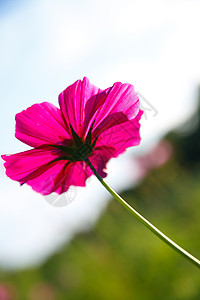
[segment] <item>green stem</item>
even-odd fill
[[[97,178],[112,196],[117,200],[133,215],[150,230],[156,235],[163,241],[192,263],[199,268],[200,268],[200,261],[181,247],[178,245],[164,234],[139,213],[133,208],[123,199],[110,187],[108,185],[102,178],[98,173],[89,160],[90,159],[86,159],[85,161],[92,171]]]

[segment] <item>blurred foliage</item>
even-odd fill
[[[94,228],[75,237],[70,244],[64,247],[41,266],[34,268],[11,273],[0,271],[0,300],[18,299],[23,300],[66,300],[77,300],[81,299],[96,300],[125,300],[129,299],[150,300],[160,299],[165,300],[200,300],[200,274],[198,269],[183,258],[156,237],[114,200],[112,200]],[[200,257],[200,176],[199,159],[200,127],[198,121],[196,129],[186,134],[170,133],[166,138],[172,143],[173,154],[168,163],[156,169],[151,170],[138,187],[124,192],[122,196],[134,207],[150,220],[161,230],[195,256]]]
[[[197,164],[199,168],[200,166],[200,87],[199,89],[198,106],[196,112],[183,124],[175,131],[170,133],[165,137],[170,140],[173,145],[175,150],[174,157],[179,163],[179,164],[183,165],[188,169],[192,169],[197,167]]]

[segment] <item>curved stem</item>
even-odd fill
[[[195,257],[182,248],[169,238],[152,224],[145,218],[133,208],[122,198],[106,183],[98,173],[89,160],[90,159],[86,159],[85,161],[92,171],[97,178],[101,183],[114,198],[118,201],[133,215],[150,230],[156,235],[163,241],[192,263],[199,268],[200,268],[200,261]]]

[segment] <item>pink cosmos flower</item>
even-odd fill
[[[138,145],[140,142],[140,137],[139,130],[140,126],[139,121],[143,112],[139,108],[139,98],[131,84],[123,84],[119,82],[115,83],[112,87],[102,90],[91,84],[86,77],[83,81],[79,80],[64,90],[59,96],[60,109],[47,102],[33,105],[27,109],[16,115],[16,132],[15,136],[21,141],[34,148],[33,149],[12,155],[3,155],[7,176],[14,180],[19,181],[21,185],[25,183],[29,185],[36,191],[44,195],[47,195],[53,192],[60,194],[68,190],[71,185],[78,186],[85,186],[86,179],[93,174],[87,163],[88,158],[102,178],[106,176],[105,170],[107,162],[113,157],[115,157],[124,152],[127,147]]]

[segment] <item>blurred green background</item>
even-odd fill
[[[53,300],[78,299],[105,300],[144,299],[153,300],[157,299],[168,300],[200,300],[200,274],[198,269],[172,250],[150,232],[113,199],[108,206],[94,228],[76,236],[69,245],[62,248],[42,265],[38,267],[12,272],[0,270],[0,300],[14,299],[25,300],[41,300],[46,299]],[[170,133],[164,138],[164,145],[168,145],[170,157],[166,163],[155,168],[155,163],[159,155],[160,148],[147,155],[139,158],[140,165],[146,168],[146,175],[137,187],[126,191],[122,195],[129,203],[150,220],[161,230],[194,255],[200,257],[200,167],[200,128],[199,119],[200,109],[198,108],[196,113],[184,124],[177,130]],[[152,162],[152,157],[154,161],[154,168]]]

